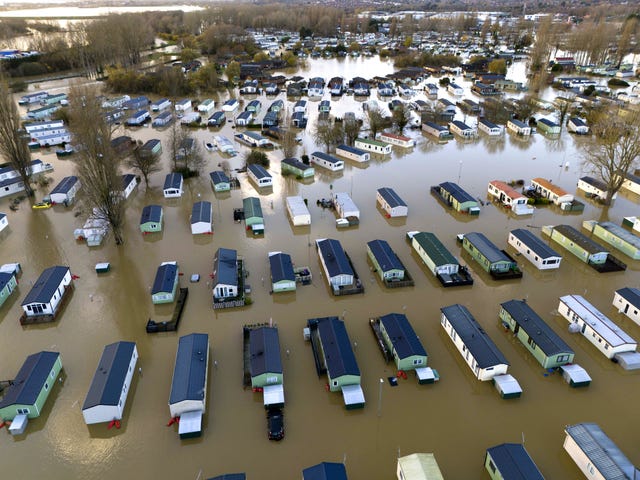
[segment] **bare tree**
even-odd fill
[[[343,127],[345,140],[346,144],[352,146],[359,135],[361,127],[360,124],[355,116],[345,116],[343,123]]]
[[[640,152],[640,113],[635,113],[622,119],[616,111],[610,111],[609,115],[603,116],[597,123],[590,125],[593,135],[590,142],[586,142],[582,148],[582,154],[584,167],[603,181],[607,186],[607,194],[604,201],[605,205],[610,205],[613,196],[620,190],[627,174],[633,172],[638,163]]]
[[[570,94],[569,96],[563,98],[563,100],[559,102],[558,107],[559,124],[562,131],[566,118],[570,111],[573,103],[574,95]]]
[[[0,154],[11,166],[19,175],[24,185],[26,195],[30,197],[34,195],[34,191],[30,184],[31,174],[31,156],[28,147],[28,138],[20,133],[20,119],[17,107],[5,79],[0,77]]]
[[[331,148],[334,144],[334,137],[332,123],[328,120],[319,120],[316,124],[315,129],[313,133],[313,138],[316,143],[325,147],[326,152],[329,152]]]
[[[377,134],[384,126],[386,122],[381,110],[378,105],[370,105],[367,110],[367,116],[370,130],[372,138],[375,138]]]
[[[118,170],[122,159],[111,146],[112,131],[103,114],[96,90],[90,86],[76,85],[70,89],[69,97],[70,121],[69,127],[77,144],[81,147],[78,153],[74,156],[77,174],[83,187],[85,204],[93,211],[95,216],[107,222],[113,231],[116,244],[120,245],[124,243],[123,230],[125,214],[122,192],[122,178]]]
[[[142,149],[142,141],[138,140],[138,143],[126,161],[127,166],[139,172],[144,179],[146,188],[149,186],[149,176],[154,173],[160,172],[162,169],[160,162],[160,155]]]
[[[619,40],[618,39],[617,50],[618,59],[617,66],[619,67],[627,54],[631,53],[634,37],[637,35],[639,22],[637,16],[630,16],[625,21],[623,25]]]
[[[392,122],[395,128],[401,135],[409,122],[411,118],[411,111],[408,105],[404,104],[401,108],[394,110],[392,114]]]
[[[296,155],[298,148],[296,133],[291,128],[287,127],[288,128],[283,129],[280,138],[280,142],[281,148],[285,158],[292,158]],[[291,121],[288,109],[283,120],[284,125],[290,125]]]

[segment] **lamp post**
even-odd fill
[[[384,382],[383,378],[380,378],[379,381],[379,388],[378,407],[378,412],[377,416],[380,417],[381,417],[382,400],[382,389]]]

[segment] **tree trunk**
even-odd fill
[[[124,239],[122,230],[121,226],[116,227],[112,225],[112,228],[116,245],[123,245],[124,243]]]
[[[617,192],[612,189],[608,189],[607,192],[606,196],[603,202],[605,206],[610,206],[611,204],[613,195]]]

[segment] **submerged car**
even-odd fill
[[[267,410],[268,436],[269,440],[273,440],[278,441],[284,439],[284,426],[283,413],[281,408],[271,408]]]

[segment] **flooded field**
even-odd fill
[[[582,214],[567,214],[554,207],[539,207],[532,216],[516,217],[485,198],[488,181],[545,177],[572,193],[582,172],[578,151],[580,139],[565,132],[555,141],[538,134],[526,141],[509,136],[436,144],[417,130],[408,133],[418,141],[414,150],[397,150],[364,166],[348,162],[343,173],[331,174],[319,167],[311,184],[280,175],[281,151],[270,152],[274,188],[258,192],[243,173],[237,174],[242,188],[225,195],[214,195],[207,175],[225,160],[233,169],[242,167],[242,155],[229,159],[207,151],[208,164],[202,177],[188,181],[182,199],[162,199],[163,175],[169,171],[168,143],[164,142],[164,172],[152,176],[149,190],[142,183],[127,203],[126,244],[117,248],[110,236],[101,248],[90,248],[73,240],[73,229],[81,226],[87,213],[77,207],[33,211],[25,200],[16,212],[9,211],[9,198],[0,198],[0,210],[8,215],[10,227],[0,234],[0,263],[20,262],[24,269],[18,290],[0,309],[0,379],[12,378],[28,354],[47,349],[61,352],[64,381],[55,385],[41,417],[30,422],[25,435],[16,438],[0,430],[0,456],[6,478],[82,478],[195,479],[244,470],[250,479],[300,478],[302,468],[324,461],[345,461],[350,479],[394,479],[396,456],[433,451],[446,479],[488,479],[482,465],[486,448],[504,442],[522,442],[547,479],[581,478],[581,474],[562,448],[564,425],[596,421],[636,465],[640,463],[636,437],[640,424],[632,409],[640,377],[607,360],[583,337],[568,333],[566,321],[555,313],[560,295],[581,294],[635,338],[640,338],[640,328],[610,305],[616,288],[639,285],[640,263],[614,252],[630,266],[625,273],[600,274],[553,244],[564,257],[560,270],[543,274],[521,257],[516,257],[524,273],[523,279],[497,282],[481,272],[455,241],[455,234],[481,231],[503,249],[512,228],[529,228],[540,236],[540,226],[566,223],[579,228],[583,219],[610,220],[620,225],[623,216],[637,215],[639,198],[623,192],[608,211],[576,193],[587,206]],[[242,388],[242,325],[271,321],[279,327],[284,370],[286,439],[278,443],[268,441],[261,395]],[[202,438],[180,441],[175,426],[167,427],[169,393],[178,337],[193,332],[209,333],[212,346],[207,410]],[[525,390],[520,399],[502,400],[490,383],[476,381],[439,325],[439,308],[456,303],[465,304],[512,364],[509,370]],[[344,318],[362,375],[362,384],[367,403],[363,410],[345,411],[340,394],[325,392],[326,377],[317,378],[310,346],[301,334],[308,318],[334,315]],[[548,375],[520,343],[502,328],[498,319],[499,303],[524,298],[576,352],[576,360],[594,379],[587,389],[572,389],[556,374]],[[119,340],[136,341],[143,373],[134,375],[121,430],[84,425],[81,407],[104,345]],[[368,318],[395,312],[407,314],[442,379],[434,385],[418,385],[412,375],[393,389],[385,379],[396,373],[392,364],[386,365],[368,326]],[[44,267],[67,264],[78,278],[70,301],[55,324],[20,327],[21,302]],[[470,265],[476,283],[471,287],[444,290],[422,265],[404,238],[409,230],[433,231],[457,257]],[[253,304],[244,308],[213,311],[209,277],[216,248],[235,248],[246,261]],[[151,305],[150,290],[159,263],[177,260],[190,293],[178,333],[145,334],[147,319],[168,320],[172,307]],[[313,242],[318,238],[339,239],[366,285],[362,295],[333,298],[323,278]],[[386,239],[415,278],[415,287],[386,290],[372,271],[365,253],[366,241]],[[267,253],[276,249],[290,253],[296,266],[311,266],[313,285],[298,287],[297,293],[271,294]],[[452,180],[486,203],[478,218],[451,214],[429,192],[429,186]],[[333,212],[319,208],[315,201],[340,191],[349,193],[362,212],[360,226],[337,230]],[[259,196],[265,216],[266,235],[254,238],[232,219],[244,196]],[[215,235],[192,237],[189,226],[190,206],[199,199],[213,202]],[[409,206],[408,218],[388,221],[376,206],[376,188],[393,187]],[[138,228],[141,209],[152,202],[164,206],[164,232],[142,237]],[[313,223],[308,227],[291,227],[283,201],[292,194],[308,199]],[[58,160],[52,150],[33,155],[55,166],[50,187],[36,191],[37,201],[74,168],[71,160]],[[297,156],[316,150],[310,135],[318,104],[310,102],[310,123]],[[348,97],[332,103],[332,113],[361,110],[361,104]],[[166,138],[167,133],[145,128],[123,131],[137,139]],[[109,261],[113,270],[98,278],[93,265]],[[211,141],[214,131],[200,130],[195,134],[200,142]],[[230,123],[221,131],[230,138],[235,132]],[[188,283],[193,272],[201,275],[200,283]],[[272,99],[263,99],[263,111]]]

